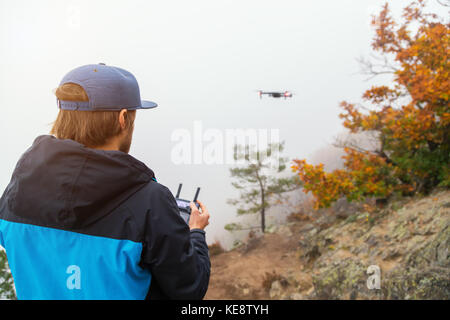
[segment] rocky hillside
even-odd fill
[[[324,213],[312,220],[305,216],[299,215],[285,225],[274,228],[261,237],[252,237],[243,245],[233,250],[212,256],[212,271],[210,285],[206,298],[211,299],[450,299],[450,190],[440,190],[426,197],[399,200],[388,203],[385,208],[372,211],[359,210],[329,214]],[[367,284],[368,275],[367,270],[370,265],[380,266],[381,274],[380,289],[368,289]]]

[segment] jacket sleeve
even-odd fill
[[[206,293],[208,286],[210,274],[210,262],[208,249],[205,238],[205,231],[198,229],[191,230],[181,217],[174,197],[166,187],[158,184],[150,196],[150,209],[148,213],[143,254],[143,261],[150,269],[152,276],[152,281],[156,281],[163,294],[171,299],[202,299]]]

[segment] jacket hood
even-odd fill
[[[56,225],[71,229],[81,228],[93,223],[109,213],[147,184],[154,178],[154,173],[140,161],[125,153],[118,151],[109,151],[90,149],[72,140],[62,140],[49,135],[45,135],[37,138],[32,145],[21,158],[17,164],[10,183],[5,192],[8,207],[12,213],[23,218],[27,221],[41,221],[48,225]]]

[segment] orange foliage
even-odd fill
[[[357,150],[351,147],[345,148],[345,169],[326,173],[322,165],[314,166],[309,164],[304,160],[294,160],[293,169],[304,183],[304,192],[312,192],[316,199],[316,207],[326,207],[340,197],[345,196],[350,200],[359,200],[366,196],[388,197],[392,192],[410,193],[416,191],[426,191],[438,184],[450,186],[449,168],[450,146],[450,113],[449,106],[450,84],[449,76],[450,70],[450,25],[440,22],[435,14],[424,13],[425,1],[419,0],[412,3],[404,9],[402,22],[398,25],[391,16],[387,2],[378,16],[374,17],[372,23],[375,28],[376,34],[372,44],[373,49],[393,60],[394,65],[385,65],[395,78],[393,87],[383,86],[374,86],[363,93],[362,98],[377,109],[363,112],[356,105],[345,101],[341,102],[343,125],[353,133],[367,131],[376,132],[379,140],[379,149],[374,151]],[[419,25],[417,31],[413,33],[410,29],[412,23]],[[399,108],[396,103],[403,103]]]

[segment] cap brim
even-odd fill
[[[141,107],[137,108],[140,109],[149,109],[157,107],[157,104],[155,102],[143,100],[141,102]]]

